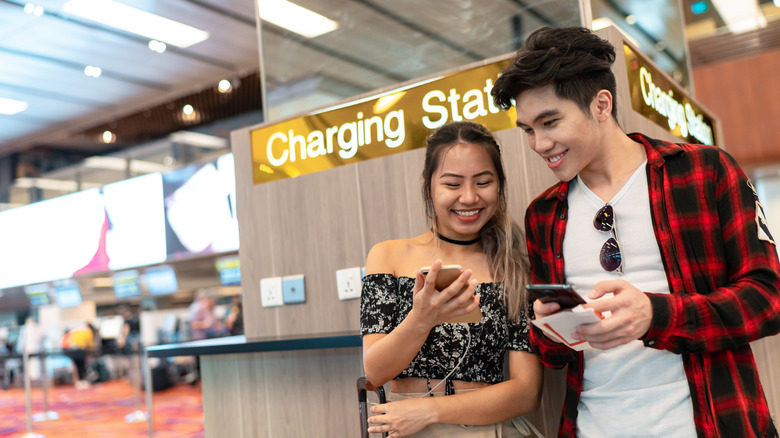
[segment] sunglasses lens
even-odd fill
[[[612,205],[607,204],[598,211],[595,216],[593,222],[594,227],[598,230],[603,231],[609,231],[612,229],[614,222],[614,214]]]
[[[615,238],[609,238],[602,247],[600,253],[600,263],[603,269],[610,272],[618,269],[622,263],[622,255],[618,244]]]

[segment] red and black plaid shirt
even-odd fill
[[[778,437],[762,390],[749,342],[780,332],[780,264],[752,184],[733,158],[719,148],[696,145],[679,145],[652,139],[639,134],[630,134],[631,139],[644,144],[647,154],[648,188],[653,222],[671,294],[648,294],[653,308],[653,322],[643,341],[647,347],[667,350],[682,355],[692,399],[697,434],[701,437]],[[531,203],[526,214],[527,241],[534,283],[564,283],[563,241],[566,227],[568,182],[563,182],[547,190]],[[576,436],[577,407],[582,386],[583,370],[582,354],[549,340],[535,327],[530,339],[544,363],[558,369],[568,364],[567,389],[559,435],[565,437]]]

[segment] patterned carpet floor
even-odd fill
[[[88,389],[77,390],[71,385],[60,385],[49,389],[49,410],[59,414],[58,420],[33,422],[32,431],[47,438],[107,438],[148,437],[148,422],[126,422],[124,417],[136,411],[136,400],[132,386],[125,379],[94,384]],[[200,385],[193,386],[183,383],[162,391],[155,392],[153,396],[154,438],[197,438],[205,436]],[[0,390],[0,437],[21,437],[27,433],[27,426],[24,389],[12,388],[7,390]],[[43,409],[43,391],[33,387],[32,394],[33,405],[32,414],[41,413]],[[145,394],[140,392],[141,410],[145,412]]]

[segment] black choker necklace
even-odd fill
[[[464,246],[471,245],[480,241],[480,237],[478,236],[477,238],[470,240],[465,241],[461,240],[457,240],[448,238],[437,232],[437,234],[438,238],[446,242],[458,245],[462,245]]]

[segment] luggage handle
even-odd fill
[[[380,404],[386,402],[386,398],[384,388],[381,386],[378,387],[371,383],[365,376],[360,376],[357,381],[357,387],[359,406],[361,421],[361,434],[362,438],[369,438],[367,418],[368,418],[367,391],[372,391],[376,393]],[[387,437],[387,433],[382,433],[383,438]]]

